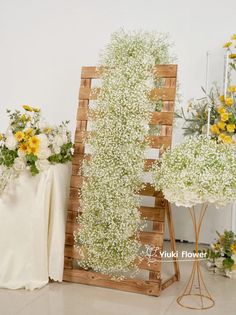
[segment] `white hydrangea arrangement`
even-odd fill
[[[153,175],[155,186],[157,190],[162,190],[166,199],[178,206],[191,207],[197,204],[210,203],[214,203],[217,205],[224,205],[236,200],[236,163],[235,150],[232,146],[209,139],[205,136],[194,136],[188,138],[181,144],[164,154],[161,163],[154,166]]]
[[[0,194],[4,191],[9,183],[20,174],[20,172],[27,169],[34,175],[49,168],[50,164],[65,163],[71,160],[72,148],[71,135],[67,128],[68,122],[63,123],[59,126],[51,127],[42,118],[40,109],[24,105],[24,113],[18,110],[12,111],[8,110],[10,124],[5,134],[0,134],[0,173],[1,177],[0,184]]]
[[[142,188],[142,178],[144,163],[146,143],[145,138],[148,134],[148,125],[150,114],[154,108],[154,104],[149,101],[148,95],[153,85],[153,67],[157,64],[169,63],[168,49],[169,45],[165,36],[146,32],[128,33],[121,31],[113,34],[110,42],[102,56],[101,65],[104,70],[102,74],[102,87],[98,98],[97,105],[91,116],[93,123],[93,131],[89,143],[92,149],[92,160],[84,167],[84,175],[88,177],[82,189],[82,202],[83,214],[79,220],[80,226],[79,232],[75,234],[75,241],[83,256],[82,260],[78,262],[81,267],[116,276],[134,266],[134,261],[138,254],[140,246],[138,235],[141,225],[137,192]]]

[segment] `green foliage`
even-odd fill
[[[16,151],[14,150],[10,150],[5,147],[1,148],[0,153],[0,165],[3,165],[8,167],[9,169],[14,163],[15,158],[18,156],[18,155]]]

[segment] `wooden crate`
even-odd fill
[[[161,276],[161,262],[156,262],[148,263],[147,259],[142,260],[139,264],[140,269],[149,271],[149,280],[133,279],[127,279],[119,282],[111,279],[109,276],[96,272],[75,268],[74,261],[80,259],[79,251],[74,246],[74,241],[73,232],[78,229],[78,225],[76,221],[77,216],[81,214],[79,209],[80,203],[79,195],[78,191],[82,188],[83,182],[83,177],[80,173],[82,161],[91,157],[85,153],[85,147],[84,138],[88,133],[87,129],[88,119],[89,102],[96,99],[98,93],[92,93],[92,80],[99,79],[102,69],[94,67],[82,67],[81,80],[75,137],[75,149],[72,164],[73,165],[72,172],[66,229],[64,281],[67,281],[92,285],[105,287],[156,296],[160,295],[162,289],[166,288],[175,281],[179,280],[179,268],[177,259],[173,259],[174,269],[174,274],[164,282]],[[153,89],[150,94],[151,99],[163,99],[163,108],[162,112],[153,112],[149,125],[160,125],[160,136],[150,136],[150,147],[153,148],[165,149],[171,146],[174,109],[174,104],[176,88],[177,65],[161,65],[154,68],[154,76],[163,80],[163,87]],[[161,193],[156,191],[150,184],[146,184],[144,189],[139,194],[146,196],[151,196],[155,198],[155,207],[140,207],[141,217],[153,222],[153,228],[151,232],[143,231],[140,235],[141,244],[157,246],[162,249],[164,237],[164,226],[166,219],[169,227],[169,235],[171,243],[171,250],[176,251],[174,232],[170,206]],[[144,168],[145,172],[149,169],[155,160],[150,159],[146,159]],[[157,252],[158,260],[161,260]]]

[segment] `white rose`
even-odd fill
[[[10,150],[15,150],[17,146],[17,141],[13,135],[14,134],[12,134],[8,136],[5,142],[6,147]]]
[[[17,171],[23,171],[26,167],[26,161],[22,158],[19,157],[14,160],[13,168]]]
[[[39,149],[38,157],[40,160],[44,160],[51,156],[51,152],[50,148],[46,147],[42,147],[42,149],[40,145],[40,151]]]
[[[27,153],[21,150],[18,150],[17,153],[18,153],[18,157],[23,158],[25,157],[26,154]]]
[[[64,144],[63,137],[60,135],[56,135],[54,138],[54,142],[53,140],[54,145],[60,147]]]
[[[40,141],[40,146],[41,148],[45,148],[49,146],[49,141],[48,137],[44,134],[39,134],[38,137]]]
[[[39,171],[44,171],[48,170],[50,166],[50,162],[49,161],[45,159],[46,160],[37,160],[35,163],[36,166]]]

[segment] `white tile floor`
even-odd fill
[[[175,315],[186,315],[195,313],[199,314],[199,311],[190,310],[180,307],[176,302],[176,298],[181,292],[183,288],[191,270],[191,263],[187,262],[180,263],[181,271],[181,281],[174,284],[161,293],[161,297],[152,297],[130,293],[77,284],[67,283],[60,284],[58,283],[51,283],[42,289],[31,292],[22,290],[8,290],[0,289],[0,315],[93,315]],[[203,315],[236,315],[235,301],[236,295],[236,280],[231,280],[218,275],[213,275],[203,268],[204,273],[207,286],[214,298],[216,303],[214,308],[202,311]],[[193,245],[187,244],[178,244],[178,250],[194,247]]]

